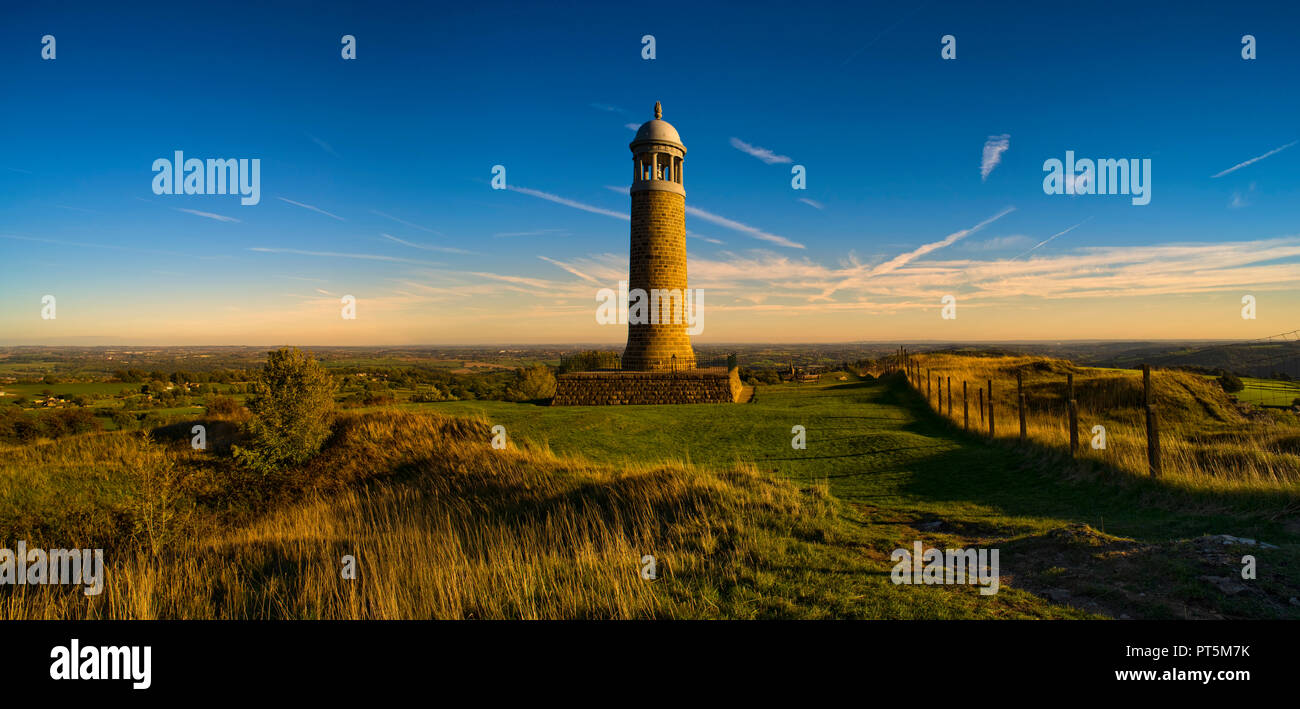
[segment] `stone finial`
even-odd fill
[[[658,120],[662,118],[662,109],[660,101],[656,101],[654,108],[654,118]]]

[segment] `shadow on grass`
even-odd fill
[[[878,399],[910,409],[916,420],[903,426],[903,430],[960,444],[937,454],[910,461],[912,474],[904,490],[932,501],[966,501],[993,506],[1010,515],[1057,517],[1147,539],[1168,539],[1211,533],[1264,537],[1285,542],[1300,541],[1283,523],[1287,517],[1294,518],[1298,498],[1292,493],[1267,490],[1242,491],[1200,490],[1164,480],[1142,477],[1100,462],[1073,460],[1066,450],[1030,440],[1022,443],[1014,439],[989,440],[985,435],[964,431],[929,408],[925,397],[908,386],[903,376],[888,380]],[[1016,420],[1008,415],[1007,422],[1016,428]]]

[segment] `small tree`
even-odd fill
[[[313,357],[295,348],[282,348],[268,354],[268,360],[254,382],[253,396],[246,404],[252,415],[244,429],[250,445],[232,447],[234,457],[249,468],[264,474],[274,473],[289,465],[300,464],[318,452],[330,434],[334,405],[335,381]]]
[[[1244,383],[1235,375],[1231,373],[1225,373],[1218,378],[1218,382],[1225,392],[1230,393],[1235,393],[1244,389]]]
[[[543,364],[537,364],[517,370],[517,381],[512,384],[508,392],[508,398],[517,401],[532,401],[552,398],[555,394],[556,386],[556,378],[549,366]]]

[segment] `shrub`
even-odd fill
[[[247,404],[252,415],[244,428],[248,446],[233,446],[234,457],[248,468],[263,474],[275,473],[287,466],[304,462],[318,452],[330,434],[333,415],[336,384],[330,375],[312,356],[294,348],[283,348],[269,353],[267,361],[254,383],[253,396]]]
[[[70,409],[57,412],[53,418],[58,424],[58,428],[63,432],[69,434],[78,434],[102,429],[102,425],[92,412],[84,409]]]
[[[238,403],[233,397],[219,395],[215,395],[208,398],[205,402],[205,406],[209,415],[227,415],[236,413],[240,408]]]
[[[110,413],[110,419],[118,428],[123,430],[133,428],[136,422],[136,417],[125,411],[118,410]]]
[[[1230,393],[1235,393],[1244,390],[1244,383],[1235,375],[1231,373],[1226,373],[1218,378],[1218,382],[1225,392]]]
[[[514,401],[531,401],[549,399],[554,397],[556,388],[556,379],[550,368],[544,364],[536,364],[529,367],[517,369],[517,381],[510,386],[507,398]]]

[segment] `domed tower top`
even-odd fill
[[[662,106],[656,101],[654,108],[654,118],[641,126],[629,146],[634,156],[634,178],[631,191],[656,190],[675,192],[685,195],[682,178],[684,156],[687,151],[676,129],[662,118]]]

